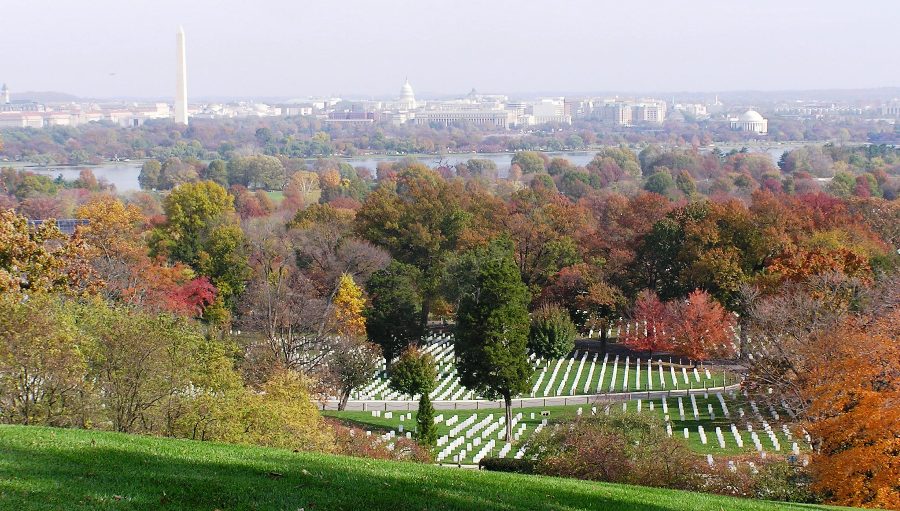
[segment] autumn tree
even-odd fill
[[[60,292],[71,295],[84,295],[97,293],[102,283],[89,264],[85,240],[78,236],[69,238],[62,234],[54,222],[48,221],[33,227],[29,226],[27,219],[9,210],[0,210],[0,293],[15,292]]]
[[[365,302],[362,291],[349,274],[343,274],[340,278],[333,302],[334,312],[338,335],[346,337],[362,337],[366,333],[364,313]]]
[[[843,342],[829,344],[822,356],[828,357],[828,363],[816,366],[805,391],[810,400],[807,429],[817,442],[812,465],[816,488],[828,495],[829,500],[840,505],[884,508],[888,509],[900,507],[900,466],[896,461],[898,454],[897,440],[900,436],[900,348],[897,341],[900,330],[900,310],[895,307],[879,316],[855,318],[847,321],[834,332],[819,332],[820,337],[835,336]]]
[[[423,296],[420,320],[422,326],[426,325],[430,305],[437,298],[439,285],[446,270],[448,256],[455,248],[469,221],[469,216],[460,205],[460,190],[442,179],[433,171],[415,163],[397,174],[396,181],[384,182],[368,197],[356,216],[355,229],[360,236],[388,250],[395,259],[414,266],[421,272],[420,289]]]
[[[552,276],[548,285],[541,291],[540,300],[557,303],[567,308],[571,317],[577,326],[600,330],[601,352],[606,353],[608,338],[608,331],[613,321],[620,317],[625,304],[625,299],[619,288],[606,281],[602,271],[597,267],[584,263],[580,263],[562,269]]]
[[[87,366],[84,353],[90,349],[90,342],[77,331],[73,314],[60,298],[42,293],[21,294],[3,291],[0,295],[0,417],[5,423],[34,424],[65,426],[78,424],[84,392],[89,385],[86,380]]]
[[[198,274],[207,276],[216,287],[221,301],[221,307],[229,308],[233,307],[237,296],[242,292],[249,274],[244,234],[235,215],[233,199],[221,186],[208,180],[184,185],[174,190],[165,198],[166,222],[152,231],[150,239],[151,256],[160,255],[173,262],[182,262],[192,267]]]
[[[509,202],[508,213],[503,219],[505,230],[513,241],[517,263],[523,280],[533,293],[537,294],[552,275],[564,267],[578,263],[581,259],[574,234],[584,229],[588,221],[587,212],[559,194],[528,188],[515,193]]]
[[[673,348],[672,334],[666,305],[660,301],[656,293],[650,290],[645,290],[638,294],[629,316],[633,328],[629,329],[623,340],[624,344],[633,350],[648,353],[648,359],[654,352],[667,351]]]
[[[696,289],[683,300],[672,301],[668,306],[668,313],[675,352],[692,360],[704,361],[713,358],[727,358],[735,353],[734,331],[735,321],[734,316],[712,298],[710,294]]]
[[[362,291],[349,274],[342,274],[332,304],[336,331],[339,341],[333,348],[334,353],[329,364],[329,372],[340,393],[339,409],[343,410],[353,389],[366,384],[372,379],[378,366],[379,354],[376,346],[365,340],[366,327],[363,313],[365,302]]]
[[[415,346],[410,346],[403,352],[398,360],[391,369],[389,386],[395,391],[412,396],[419,395],[417,418],[416,438],[419,443],[433,448],[437,441],[437,430],[434,420],[434,409],[430,397],[430,393],[437,384],[437,372],[434,359],[431,355],[418,350]]]
[[[471,255],[472,284],[463,293],[458,310],[455,337],[458,373],[462,384],[468,388],[492,396],[503,396],[506,409],[506,440],[511,441],[511,405],[513,396],[528,391],[532,370],[527,354],[529,324],[528,311],[529,293],[520,276],[514,260],[512,244],[509,239],[500,238]]]

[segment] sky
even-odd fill
[[[472,87],[483,93],[576,93],[618,91],[635,92],[836,89],[900,86],[900,0],[627,0],[441,0],[151,0],[4,0],[0,9],[0,79],[14,91],[56,91],[94,98],[168,98],[175,93],[175,33],[180,24],[186,32],[189,98],[302,98],[313,96],[395,97],[407,76],[419,97],[467,93]]]

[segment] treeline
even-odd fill
[[[145,159],[194,158],[207,160],[259,153],[290,158],[353,156],[361,152],[392,154],[437,154],[443,152],[495,152],[529,150],[552,151],[579,150],[599,145],[644,144],[652,143],[683,147],[701,147],[715,142],[739,143],[752,139],[758,135],[732,131],[727,121],[670,120],[661,126],[650,128],[612,126],[595,119],[578,119],[572,124],[552,124],[534,127],[523,133],[514,133],[461,123],[453,126],[396,126],[386,121],[366,126],[344,126],[309,117],[274,117],[231,119],[194,119],[189,126],[179,126],[165,120],[152,120],[137,128],[125,128],[104,121],[77,127],[58,126],[42,129],[24,128],[4,129],[0,146],[0,157],[43,164],[95,164],[115,158]],[[894,127],[886,122],[813,120],[798,120],[771,118],[766,139],[773,141],[826,141],[888,143],[896,139]]]

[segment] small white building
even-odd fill
[[[745,112],[738,117],[731,119],[731,129],[741,131],[753,132],[759,134],[767,134],[767,119],[754,110],[750,109]]]

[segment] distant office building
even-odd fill
[[[331,112],[325,120],[325,123],[351,125],[361,125],[372,124],[375,120],[375,116],[374,112],[359,112],[349,111],[347,112]]]
[[[900,100],[895,99],[882,105],[880,109],[881,115],[887,117],[900,117]]]
[[[641,124],[661,124],[666,120],[667,107],[666,102],[659,100],[605,100],[592,108],[592,114],[607,122],[621,126],[629,126]]]
[[[738,117],[731,119],[731,129],[739,131],[753,132],[759,134],[767,134],[767,120],[760,114],[754,110],[750,109],[745,112]]]
[[[6,83],[3,83],[2,88],[0,88],[0,96],[2,96],[2,103],[5,104],[9,104],[10,102],[10,92],[8,87]]]
[[[634,123],[662,124],[665,120],[667,107],[665,101],[648,101],[638,103],[633,106],[633,111],[632,115]]]
[[[544,99],[533,104],[531,108],[531,113],[532,117],[528,123],[533,124],[558,123],[571,124],[571,115],[565,114],[565,103],[563,99]]]
[[[441,124],[447,126],[464,123],[471,124],[477,126],[492,126],[500,128],[507,128],[509,124],[509,113],[503,110],[432,110],[416,112],[415,117],[415,124],[420,125]]]

